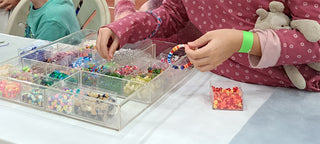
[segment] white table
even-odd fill
[[[209,79],[214,80],[227,80],[224,78],[213,74],[209,72],[204,73],[200,72],[196,72],[196,74],[186,83],[174,92],[170,92],[161,98],[147,109],[132,122],[120,131],[116,131],[72,119],[22,106],[8,102],[0,100],[0,140],[6,141],[11,143],[32,144],[61,144],[65,143],[88,144],[117,143],[122,144],[127,143],[131,144],[135,143],[139,144],[143,143],[162,144],[170,143],[179,144],[208,144],[217,143],[226,144],[236,135],[247,121],[255,112],[271,95],[275,88],[241,83],[241,87],[246,90],[244,98],[244,111],[220,111],[212,110],[212,106],[209,100]],[[0,34],[0,40],[6,40],[10,42],[10,45],[1,48],[0,57],[0,62],[17,54],[17,49],[33,42],[34,40]]]
[[[25,47],[29,45],[33,42],[37,40],[33,39],[30,39],[22,37],[14,36],[1,33],[0,34],[0,42],[3,41],[5,41],[9,43],[7,46],[0,46],[0,62],[4,61],[10,58],[14,57],[18,55],[18,49],[21,48]]]

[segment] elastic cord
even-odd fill
[[[178,45],[177,45],[174,47],[172,49],[169,53],[167,59],[168,64],[170,64],[172,68],[176,69],[180,69],[182,70],[186,68],[187,68],[193,64],[190,62],[186,64],[178,66],[177,65],[173,65],[171,61],[172,56],[174,52],[181,48],[184,48],[185,46],[184,44],[180,44]]]

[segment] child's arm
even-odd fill
[[[101,30],[107,27],[113,31],[117,36],[119,40],[119,46],[121,47],[127,43],[133,43],[137,41],[142,40],[147,37],[151,35],[154,30],[156,30],[157,24],[160,24],[157,21],[157,17],[149,13],[141,12],[137,12],[133,14],[125,17],[108,25],[104,26],[99,30],[98,40],[100,36],[101,41],[97,41],[97,49],[101,49],[100,50],[99,54],[105,54],[105,58],[109,55],[113,55],[115,50],[107,46],[109,40],[103,40],[106,38],[110,38],[110,34],[111,34],[109,30]],[[181,0],[167,0],[162,3],[164,4],[152,12],[160,18],[161,18],[162,22],[160,26],[158,31],[151,37],[168,37],[173,34],[177,33],[179,29],[183,28],[188,19],[184,6]]]
[[[229,29],[221,29],[208,32],[197,40],[188,43],[188,47],[187,45],[185,51],[187,54],[188,58],[197,69],[201,71],[209,71],[215,68],[221,64],[235,53],[239,51],[241,47],[243,39],[243,34],[241,30]],[[250,54],[258,56],[262,56],[261,52],[260,43],[258,35],[254,32],[254,40],[252,48]],[[200,49],[193,50],[198,47]]]
[[[6,11],[10,11],[11,9],[15,8],[15,7],[19,2],[21,0],[1,0],[0,3],[0,8],[2,8],[6,10]]]

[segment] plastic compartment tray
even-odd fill
[[[158,99],[169,91],[179,86],[181,82],[189,79],[193,71],[191,67],[184,70],[176,70],[170,67],[165,62],[168,53],[175,44],[157,41],[146,40],[124,46],[121,50],[117,51],[112,61],[107,61],[101,58],[94,48],[95,47],[89,45],[96,39],[96,31],[90,30],[82,30],[77,32],[42,47],[1,63],[0,84],[0,99],[32,107],[36,109],[54,113],[116,130],[121,130],[148,107]],[[114,75],[116,71],[127,66],[134,66],[135,68],[131,70],[123,76]],[[181,52],[177,52],[174,62],[178,64],[186,63],[187,59]],[[86,68],[91,64],[107,66],[107,69],[99,71]],[[90,58],[88,65],[77,65],[76,61],[85,58]],[[155,73],[149,68],[158,68],[162,70]],[[142,77],[146,78],[141,81]]]

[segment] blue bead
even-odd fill
[[[178,69],[178,66],[174,65],[171,66],[175,69]]]

